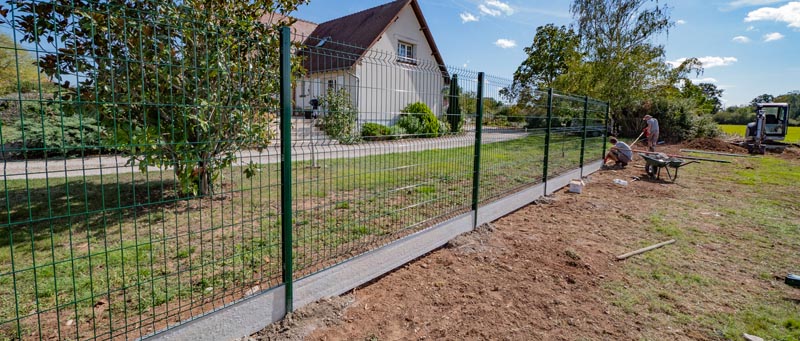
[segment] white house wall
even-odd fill
[[[414,102],[425,102],[438,117],[443,112],[444,82],[442,73],[411,6],[407,5],[400,13],[397,20],[388,28],[370,50],[366,52],[353,68],[341,71],[314,73],[295,81],[294,97],[296,109],[311,110],[310,101],[315,98],[320,99],[326,93],[330,79],[334,80],[339,87],[345,87],[350,93],[353,101],[357,106],[359,113],[359,123],[374,122],[386,125],[394,124],[403,108]],[[414,44],[416,64],[397,62],[397,48],[400,41]]]
[[[312,107],[310,103],[312,99],[316,99],[320,100],[326,94],[331,81],[334,81],[336,88],[346,88],[350,94],[353,103],[358,103],[358,84],[357,80],[351,72],[345,71],[315,73],[299,79],[295,81],[294,88],[294,101],[295,107],[305,110],[311,110]]]
[[[425,102],[437,116],[442,112],[444,80],[441,72],[411,6],[407,5],[400,13],[396,22],[389,27],[356,67],[355,74],[358,79],[359,87],[358,102],[360,122],[373,122],[389,125],[393,124],[402,109],[409,104],[416,102]],[[417,65],[397,61],[397,48],[399,40],[414,44]]]

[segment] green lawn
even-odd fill
[[[787,273],[796,273],[800,258],[796,251],[800,245],[800,212],[795,208],[800,196],[795,185],[800,179],[800,162],[771,156],[754,158],[726,158],[733,162],[723,167],[714,163],[700,163],[681,171],[680,186],[675,186],[661,198],[647,203],[652,209],[643,209],[630,220],[639,222],[644,241],[676,239],[677,243],[658,252],[649,252],[627,260],[624,266],[626,279],[605,284],[613,304],[622,309],[628,319],[642,322],[643,339],[662,339],[667,329],[684,331],[678,338],[721,340],[743,340],[743,333],[757,335],[767,340],[800,340],[800,309],[796,298],[797,290],[785,285],[782,280]]]
[[[745,132],[745,125],[718,125],[726,134],[733,135],[744,136]],[[787,135],[785,139],[786,142],[800,142],[800,127],[789,127]]]
[[[0,339],[20,335],[68,338],[136,336],[189,316],[191,310],[204,304],[217,306],[243,296],[247,290],[258,285],[261,290],[279,284],[281,275],[280,246],[280,193],[278,164],[266,165],[254,178],[245,177],[240,167],[225,171],[217,196],[193,199],[178,197],[171,172],[159,172],[28,180],[12,180],[0,183],[5,193],[0,203]],[[378,144],[388,154],[318,161],[320,168],[310,167],[310,162],[293,163],[294,277],[301,277],[470,209],[474,147],[447,148],[409,153],[391,153],[391,144]],[[542,180],[544,137],[532,136],[522,139],[483,145],[480,197],[483,203]],[[580,161],[580,139],[574,136],[554,136],[550,146],[549,175],[577,167]],[[599,159],[602,137],[587,140],[588,161]]]

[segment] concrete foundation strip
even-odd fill
[[[438,248],[457,236],[472,230],[474,213],[470,211],[430,228],[402,238],[378,249],[366,253],[320,272],[298,280],[294,284],[294,307],[298,308],[323,298],[339,295],[351,290]],[[285,317],[284,305],[285,287],[281,285],[185,323],[179,326],[151,336],[148,340],[232,340],[248,336]],[[603,161],[597,161],[548,180],[548,184],[538,184],[481,207],[478,212],[477,225],[492,221],[517,210],[543,196],[548,195],[568,185],[571,180],[580,177],[580,174],[591,174],[600,169]]]

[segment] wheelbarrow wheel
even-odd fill
[[[656,178],[658,175],[658,167],[654,165],[648,164],[646,166],[645,164],[645,169],[649,177],[650,176],[652,178]]]

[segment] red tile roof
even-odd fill
[[[419,22],[428,43],[433,51],[434,58],[441,68],[446,79],[447,73],[443,66],[444,62],[434,41],[417,0],[397,0],[392,2],[319,24],[304,44],[309,47],[300,53],[306,57],[304,67],[310,72],[330,71],[350,68],[368,51],[396,19],[403,8],[410,4]]]

